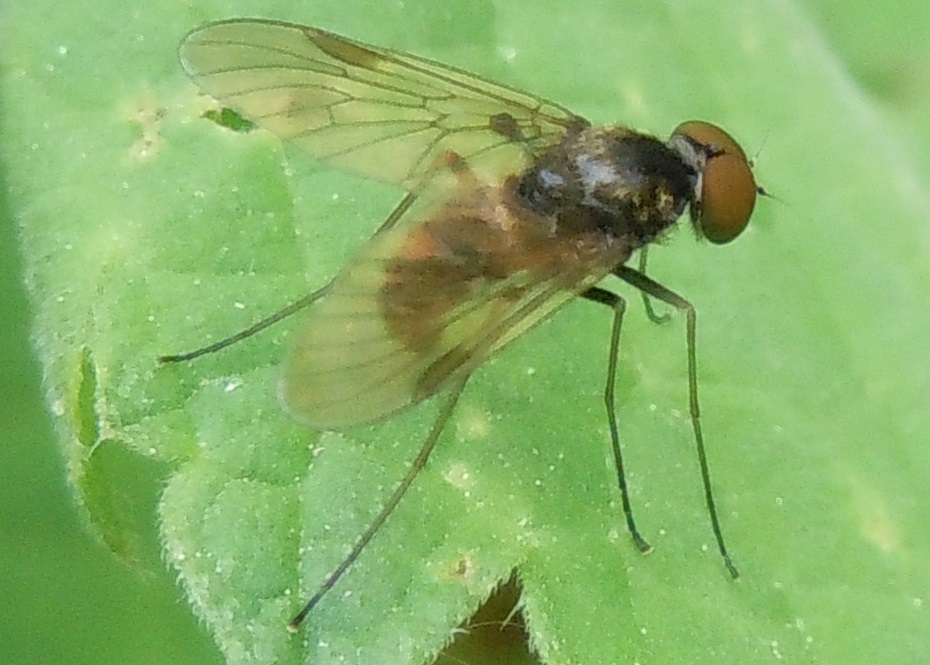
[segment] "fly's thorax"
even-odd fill
[[[673,150],[653,137],[620,127],[597,128],[585,127],[565,135],[562,141],[543,152],[520,176],[517,191],[524,205],[540,215],[556,218],[559,235],[599,233],[621,240],[634,249],[650,242],[675,223],[693,199],[698,173]]]

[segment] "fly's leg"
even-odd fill
[[[255,335],[297,312],[313,304],[325,295],[331,287],[332,282],[329,283],[244,329],[218,341],[194,350],[177,354],[164,355],[157,358],[159,364],[164,364],[187,361],[217,352]],[[391,229],[416,200],[417,194],[413,192],[409,192],[382,224],[375,233],[379,234]]]
[[[359,538],[342,561],[319,586],[306,604],[293,618],[287,627],[290,632],[296,632],[302,622],[347,571],[382,526],[399,503],[419,473],[423,469],[461,394],[468,377],[467,374],[452,386],[420,451],[400,482],[370,525]]]
[[[297,312],[311,305],[326,295],[333,284],[329,283],[244,329],[218,341],[191,351],[175,354],[164,355],[157,358],[159,364],[164,364],[187,361],[217,352],[261,332]],[[440,171],[447,169],[451,171],[462,186],[478,185],[477,176],[459,155],[450,150],[437,157],[419,184],[411,189],[377,229],[375,235],[390,231],[410,208],[423,190]]]
[[[603,288],[593,287],[581,294],[584,298],[611,308],[614,314],[610,343],[607,378],[604,394],[604,399],[607,412],[618,485],[621,494],[622,506],[629,531],[638,549],[644,553],[650,552],[652,547],[639,532],[634,519],[625,474],[616,415],[615,387],[621,325],[626,306],[625,299]]]
[[[669,313],[658,314],[655,310],[649,295],[646,291],[640,290],[643,303],[647,316],[653,323],[661,324],[667,322],[670,318]],[[638,273],[645,275],[647,271],[647,267],[648,245],[644,245],[639,251],[639,260]]]
[[[701,472],[706,503],[718,549],[728,571],[735,580],[740,574],[731,559],[724,540],[713,493],[700,419],[698,395],[696,349],[696,312],[692,304],[677,294],[634,269],[622,265],[614,271],[615,275],[638,289],[642,292],[675,308],[685,312],[687,344],[689,394],[689,410]]]

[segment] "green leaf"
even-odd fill
[[[7,11],[18,30],[5,48],[3,157],[35,311],[35,342],[74,486],[104,540],[127,557],[139,558],[146,528],[123,512],[129,453],[171,469],[157,512],[165,556],[229,663],[423,662],[435,655],[494,588],[516,571],[532,645],[545,663],[689,662],[902,663],[926,661],[930,547],[926,392],[928,372],[928,163],[907,132],[927,138],[927,127],[882,111],[849,74],[811,18],[785,3],[572,4],[541,10],[527,3],[383,6],[360,1],[315,7],[160,9],[114,4],[80,23],[39,4]],[[438,407],[433,402],[376,427],[333,433],[310,432],[290,420],[276,402],[277,364],[299,320],[290,321],[222,353],[189,364],[159,367],[154,358],[224,337],[325,282],[393,207],[398,192],[322,168],[261,132],[236,133],[201,117],[209,105],[182,76],[174,50],[188,28],[239,12],[299,21],[438,59],[553,98],[597,122],[619,122],[662,134],[691,116],[718,122],[759,155],[758,177],[776,198],[761,201],[751,230],[731,248],[696,246],[685,231],[651,254],[651,274],[695,303],[699,312],[699,353],[703,422],[724,530],[744,578],[730,582],[713,548],[687,416],[684,333],[681,317],[656,328],[631,306],[623,336],[619,412],[636,515],[656,551],[644,559],[623,529],[601,401],[610,315],[580,301],[509,347],[475,375],[429,464],[386,525],[294,638],[283,627],[373,518],[415,455]]]

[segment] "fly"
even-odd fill
[[[160,358],[163,363],[189,360],[224,348],[308,307],[308,313],[284,362],[279,394],[290,414],[316,429],[340,429],[376,422],[440,393],[445,397],[421,450],[371,525],[288,625],[293,631],[339,580],[381,528],[426,463],[471,374],[486,359],[577,296],[608,307],[613,314],[605,399],[619,490],[627,527],[640,551],[652,549],[636,526],[626,483],[615,410],[614,390],[624,298],[598,285],[611,274],[641,290],[651,318],[650,297],[686,313],[690,414],[711,526],[727,571],[739,577],[725,544],[712,491],[699,415],[695,342],[696,311],[688,301],[644,274],[647,245],[662,237],[686,212],[697,235],[717,244],[729,243],[746,228],[759,193],[748,158],[732,137],[714,124],[694,121],[680,124],[666,141],[620,126],[598,127],[557,104],[416,56],[369,45],[312,27],[267,20],[237,19],[204,25],[185,36],[179,51],[185,71],[203,91],[250,121],[338,169],[397,186],[406,194],[372,237],[330,283],[238,334],[197,350]],[[639,270],[625,265],[637,249],[641,260]]]

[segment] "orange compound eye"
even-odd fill
[[[759,189],[755,181],[749,161],[740,145],[726,132],[717,126],[699,121],[690,121],[681,124],[674,130],[673,135],[680,135],[688,138],[702,146],[707,154],[707,160],[703,170],[700,198],[700,214],[696,221],[703,235],[713,243],[721,244],[733,241],[746,227],[753,210]]]

